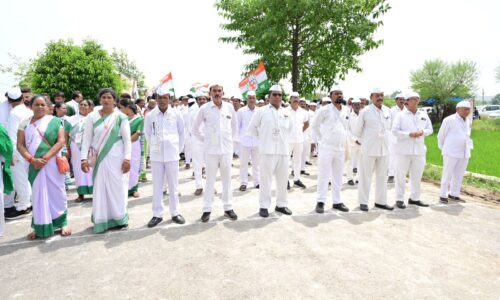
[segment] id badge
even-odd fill
[[[75,137],[75,143],[80,144],[82,143],[82,139],[83,133],[80,132],[76,134]]]
[[[276,128],[273,128],[272,132],[273,138],[277,139],[278,138],[280,133],[280,129]]]

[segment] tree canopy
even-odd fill
[[[328,90],[338,79],[343,79],[349,70],[361,71],[359,56],[369,50],[376,48],[382,44],[382,40],[374,38],[374,33],[383,23],[381,18],[391,7],[383,0],[253,0],[249,1],[235,0],[219,0],[215,3],[219,13],[227,22],[220,26],[233,35],[219,38],[222,42],[233,43],[245,53],[253,55],[258,58],[246,66],[247,71],[255,68],[260,61],[265,62],[269,78],[275,82],[291,76],[293,90],[306,94],[311,93],[318,89]]]

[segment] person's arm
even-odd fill
[[[438,132],[437,138],[438,142],[438,148],[442,150],[447,134],[449,127],[449,119],[444,119]]]
[[[186,128],[185,129],[184,118],[179,114],[177,114],[177,127],[179,139],[179,148],[180,150],[184,148],[185,144]]]
[[[321,140],[321,136],[320,127],[322,120],[323,116],[323,110],[319,109],[314,119],[313,120],[312,127],[313,133],[316,137],[318,141]]]
[[[128,119],[123,119],[120,125],[120,133],[122,138],[124,151],[124,159],[122,165],[122,172],[125,173],[129,172],[130,168],[131,150],[131,142],[130,125]]]
[[[426,124],[424,129],[423,130],[423,134],[424,136],[428,136],[432,134],[433,132],[433,127],[429,117],[426,114],[425,118],[426,120]]]
[[[238,142],[239,140],[239,131],[238,120],[238,116],[235,110],[231,106],[230,110],[231,114],[231,121],[232,133],[233,141]]]
[[[412,137],[411,135],[412,133],[408,131],[402,130],[401,125],[401,114],[397,115],[392,123],[392,134],[395,136],[400,139],[408,139]]]
[[[192,131],[193,135],[197,137],[199,140],[203,142],[204,141],[204,137],[200,130],[201,124],[203,123],[204,119],[204,111],[203,107],[201,108],[200,108],[196,115],[193,126]]]
[[[84,129],[82,138],[81,155],[81,159],[82,161],[87,160],[90,147],[92,143],[93,135],[93,122],[92,124],[91,116],[89,116],[85,119],[84,124]]]
[[[144,120],[141,120],[136,132],[132,133],[131,134],[131,142],[135,142],[139,139],[143,129],[144,124]]]
[[[310,125],[309,121],[309,117],[307,111],[303,110],[305,111],[303,111],[304,115],[303,132],[307,130],[307,127],[308,129]]]
[[[34,158],[28,150],[25,143],[25,137],[24,128],[20,128],[17,133],[17,149],[21,156],[25,159],[37,169],[41,169],[47,162],[42,158]]]
[[[145,118],[144,124],[144,128],[145,136],[147,143],[150,144],[151,139],[153,132],[152,124],[153,124],[151,115],[149,114],[147,114]]]
[[[356,138],[357,136],[357,140],[359,140],[360,139],[363,132],[364,127],[365,123],[365,117],[364,117],[367,107],[359,112],[359,116],[357,122],[355,122],[354,127],[353,133]]]
[[[253,114],[247,129],[247,133],[250,135],[258,137],[259,133],[258,132],[258,126],[259,128],[260,120],[261,110],[258,110],[253,113]]]
[[[65,133],[64,129],[61,125],[58,130],[58,134],[56,143],[52,146],[49,150],[42,158],[46,161],[50,160],[52,157],[57,155],[57,154],[62,148],[65,144],[65,136],[64,138]]]

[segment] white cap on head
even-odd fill
[[[306,105],[310,105],[311,101],[307,100],[303,100],[306,102]],[[302,100],[301,99],[301,101],[302,101]]]
[[[261,99],[262,100],[258,100],[257,103],[264,103],[265,101]]]
[[[379,93],[383,93],[383,90],[379,88],[373,88],[370,93],[370,94]]]
[[[300,97],[299,93],[297,92],[292,92],[290,95],[290,97],[298,97],[296,98]]]
[[[326,102],[331,102],[331,99],[328,97],[323,97],[321,102],[323,103]]]
[[[205,93],[201,92],[202,91],[197,91],[194,96],[196,98],[205,96]]]
[[[299,101],[302,102],[306,102],[307,103],[306,99],[304,98],[300,98]]]
[[[312,106],[317,106],[317,103],[315,102],[310,102],[309,105]]]
[[[405,99],[408,99],[414,97],[420,98],[419,94],[415,92],[410,92],[407,94],[406,95]]]
[[[195,103],[195,99],[193,98],[188,98],[188,104]]]
[[[352,98],[354,99],[350,102],[354,104],[355,103],[361,103],[361,102],[360,98]]]
[[[338,85],[334,85],[330,90],[329,93],[331,93],[335,91],[342,91],[342,90]]]
[[[268,90],[271,92],[282,92],[282,89],[280,85],[274,85]]]
[[[22,93],[19,87],[13,87],[15,88],[11,88],[7,93],[7,97],[12,100],[17,100],[21,98],[22,97]]]
[[[163,96],[169,94],[167,95],[171,96],[174,94],[166,87],[162,87],[164,86],[160,87],[156,90],[157,95],[159,96]]]
[[[459,102],[458,103],[456,106],[457,108],[461,107],[466,108],[471,108],[471,105],[469,101],[465,100]]]
[[[406,99],[405,95],[402,93],[400,93],[396,95],[395,98],[395,99],[399,98],[403,98]]]
[[[249,96],[256,96],[256,95],[255,91],[250,91],[246,94],[247,98]]]

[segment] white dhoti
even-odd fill
[[[387,172],[389,156],[373,156],[361,155],[358,173],[358,178],[359,182],[358,187],[358,198],[360,204],[368,204],[369,200],[370,190],[373,172],[375,172],[376,181],[375,194],[375,203],[383,205],[387,204]]]
[[[240,161],[240,181],[241,185],[248,185],[248,166],[249,160],[251,157],[252,167],[252,178],[254,187],[259,185],[259,158],[258,147],[250,147],[240,146],[240,153],[239,157]]]
[[[232,210],[232,201],[231,178],[231,171],[232,153],[230,154],[217,155],[207,154],[205,155],[206,163],[206,181],[204,195],[204,203],[203,212],[211,212],[215,189],[214,186],[216,179],[218,169],[220,169],[221,180],[222,184],[222,198],[224,211]]]
[[[163,184],[166,180],[168,188],[169,205],[170,215],[173,217],[179,215],[178,209],[179,203],[178,190],[177,192],[178,185],[179,161],[163,162],[152,161],[151,164],[152,169],[153,187],[153,217],[163,218],[164,211],[163,196],[163,192],[164,188]]]
[[[410,199],[415,201],[420,200],[420,190],[421,180],[423,173],[425,167],[426,161],[425,155],[397,155],[396,168],[395,180],[396,184],[395,188],[396,192],[396,201],[405,201],[404,193],[405,195],[406,176],[409,171],[410,181]]]
[[[456,158],[449,156],[445,155],[443,158],[443,166],[441,182],[440,197],[444,198],[448,198],[448,195],[456,197],[459,197],[462,183],[463,179],[468,163],[469,158]]]
[[[320,147],[318,151],[318,173],[317,196],[317,202],[325,203],[327,198],[329,182],[331,179],[332,196],[333,204],[338,204],[342,203],[340,194],[342,183],[342,178],[345,156],[345,152],[340,152]]]
[[[274,175],[276,182],[276,206],[281,207],[288,207],[287,196],[288,173],[289,167],[289,155],[269,155],[263,154],[259,156],[260,170],[260,179],[259,200],[260,208],[269,209],[271,202],[271,186],[273,175]]]

